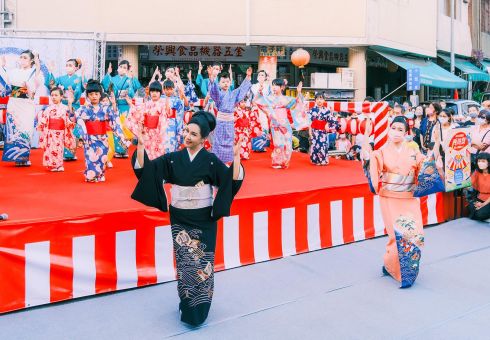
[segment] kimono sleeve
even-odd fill
[[[218,110],[221,104],[220,91],[217,81],[216,80],[213,82],[209,81],[208,90],[211,98],[215,103]]]
[[[169,153],[150,161],[146,153],[144,155],[144,164],[142,168],[136,169],[137,151],[133,153],[131,164],[135,174],[138,179],[138,183],[132,193],[131,198],[147,206],[156,208],[164,212],[168,211],[167,197],[164,190],[163,183],[169,180],[171,171],[171,163]]]
[[[249,91],[252,85],[249,79],[245,79],[240,85],[237,89],[233,90],[232,93],[235,103],[235,104],[243,100]]]
[[[135,91],[136,91],[142,87],[141,83],[139,81],[136,77],[133,77],[132,80],[132,86],[134,90]]]
[[[242,165],[243,177],[241,180],[233,180],[233,163],[229,168],[213,154],[212,155],[213,159],[211,167],[212,176],[213,183],[211,184],[219,187],[214,201],[212,211],[212,218],[216,221],[225,216],[229,216],[232,202],[242,185],[245,174],[243,166]]]
[[[311,123],[307,113],[306,114],[304,97],[300,93],[297,98],[292,98],[286,107],[290,110],[293,121],[294,128],[297,130],[305,129],[309,127]]]
[[[369,171],[372,185],[376,192],[377,193],[379,192],[380,176],[382,172],[384,165],[382,153],[379,151],[373,151],[371,154],[369,167],[370,165]]]
[[[102,80],[101,84],[106,92],[107,92],[112,81],[111,76],[108,74],[106,74]]]

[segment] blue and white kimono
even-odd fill
[[[164,145],[165,153],[168,153],[178,151],[180,146],[183,142],[184,109],[184,103],[179,97],[175,95],[168,97],[163,93],[161,97],[165,104],[165,108],[167,119],[167,125],[164,137]]]
[[[108,160],[109,143],[107,130],[105,130],[100,134],[90,134],[86,126],[87,122],[97,122],[110,125],[112,129],[115,129],[116,119],[116,115],[111,106],[109,105],[99,105],[98,110],[95,110],[94,106],[90,104],[78,109],[75,114],[78,124],[82,127],[84,144],[85,166],[84,174],[87,181],[101,181],[105,180],[105,174],[106,164]]]

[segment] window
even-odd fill
[[[490,34],[490,0],[481,0],[481,31]]]
[[[461,20],[462,16],[461,14],[462,8],[461,9],[462,4],[462,0],[454,0],[454,15],[456,20]],[[451,0],[444,0],[444,11],[443,13],[450,18],[451,14],[450,10]]]

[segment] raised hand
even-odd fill
[[[187,74],[187,77],[190,82],[192,81],[192,69],[190,69]]]
[[[235,159],[239,159],[240,157],[241,144],[242,144],[244,138],[242,135],[234,145],[234,157]]]
[[[201,74],[203,67],[201,61],[199,61],[198,72],[200,74]]]
[[[302,81],[300,81],[297,87],[298,96],[300,94],[301,94],[303,84]]]

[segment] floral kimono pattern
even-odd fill
[[[67,106],[61,103],[60,104],[48,106],[40,115],[38,129],[40,132],[39,147],[44,149],[43,160],[43,165],[51,169],[58,168],[63,165],[64,149],[69,150],[73,155],[76,148],[76,141],[72,131],[75,123],[71,121],[70,113]]]
[[[115,129],[116,119],[115,114],[110,105],[106,106],[100,104],[97,110],[91,105],[82,107],[76,112],[76,116],[78,124],[82,125],[84,133],[83,137],[84,141],[85,169],[84,173],[86,180],[91,182],[96,181],[105,181],[105,175],[106,165],[108,158],[109,144],[107,130],[107,124],[113,129]],[[98,133],[91,133],[87,128],[87,124],[91,123],[95,123],[100,125],[105,124],[104,129],[100,128]]]
[[[281,95],[277,96],[274,95],[266,97],[259,93],[255,100],[258,107],[266,113],[270,120],[270,126],[273,144],[272,159],[272,167],[285,169],[288,168],[292,153],[292,129],[288,117],[288,112],[290,112],[295,129],[299,130],[308,128],[311,124],[305,110],[304,98],[301,94],[296,98]]]
[[[243,109],[236,107],[234,112],[235,124],[235,144],[242,138],[243,138],[242,142],[240,146],[240,159],[249,159],[252,148],[252,144],[251,142],[252,138],[258,136],[262,134],[262,129],[259,121],[258,112],[250,110],[249,108]]]
[[[165,102],[161,99],[155,102],[151,100],[138,107],[132,107],[126,122],[127,126],[135,135],[139,135],[139,130],[142,124],[145,133],[143,143],[149,159],[152,160],[161,156],[165,153],[164,142],[167,126]]]
[[[329,145],[329,133],[334,132],[338,129],[339,125],[332,113],[327,108],[323,107],[322,108],[315,106],[309,112],[309,116],[311,120],[311,136],[310,159],[313,164],[326,165],[329,163],[328,151]]]

